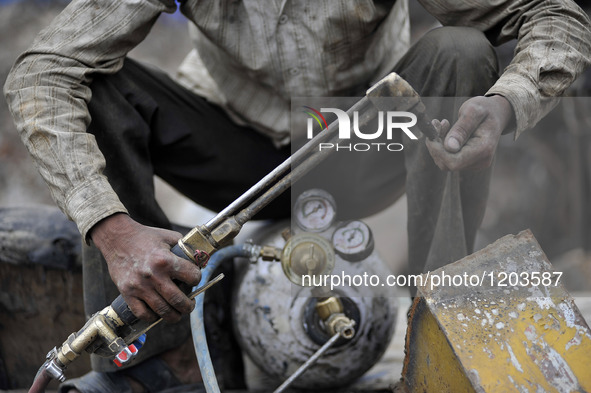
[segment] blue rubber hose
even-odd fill
[[[205,293],[201,293],[195,298],[196,302],[195,308],[190,315],[191,330],[196,354],[204,385],[207,393],[220,393],[220,391],[209,352],[206,337],[203,316],[203,309]],[[208,262],[207,266],[201,270],[201,280],[198,286],[201,286],[208,282],[214,271],[223,261],[237,257],[251,257],[250,247],[243,245],[233,245],[221,249],[212,255]]]

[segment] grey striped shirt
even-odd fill
[[[390,70],[409,46],[409,23],[407,0],[297,0],[217,0],[180,0],[181,11],[191,22],[195,47],[180,68],[178,78],[181,84],[219,104],[238,122],[250,125],[282,144],[289,141],[289,99],[296,96],[359,95],[369,85]],[[5,85],[5,94],[18,129],[59,207],[76,222],[83,236],[100,220],[114,213],[126,211],[102,173],[105,163],[93,136],[85,132],[90,120],[86,106],[91,96],[89,86],[93,73],[114,73],[121,68],[125,55],[144,38],[161,12],[174,12],[177,6],[174,0],[73,0],[48,28],[43,30],[31,48],[18,58]],[[505,96],[513,105],[517,121],[516,135],[533,125],[552,108],[557,99],[590,61],[591,38],[588,18],[571,0],[421,0],[422,5],[445,25],[472,26],[484,31],[494,44],[519,37],[514,60],[489,92]]]

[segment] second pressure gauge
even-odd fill
[[[333,197],[326,191],[318,189],[311,189],[301,194],[296,201],[294,208],[294,217],[298,226],[305,231],[312,232],[322,232],[330,227],[336,218],[336,204]]]
[[[355,220],[343,224],[336,229],[333,235],[332,240],[333,245],[337,254],[347,261],[354,262],[360,261],[368,257],[373,252],[374,246],[374,239],[370,228],[362,221]]]

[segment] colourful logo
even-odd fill
[[[327,129],[328,127],[327,123],[323,115],[317,110],[311,107],[307,106],[303,106],[304,110],[302,111],[311,116],[316,120],[319,125],[321,130],[323,129]],[[324,127],[322,124],[320,120],[321,118],[324,125]]]

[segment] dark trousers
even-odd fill
[[[89,105],[92,121],[88,131],[94,135],[106,159],[106,176],[133,218],[143,224],[168,228],[170,223],[154,198],[153,174],[157,175],[197,203],[215,211],[222,209],[287,157],[290,148],[276,149],[269,139],[248,128],[234,124],[222,110],[179,86],[163,73],[127,59],[122,70],[114,75],[97,76],[91,85],[93,97]],[[471,251],[476,231],[483,217],[488,191],[490,171],[453,173],[440,171],[433,162],[424,143],[420,141],[405,145],[404,154],[391,154],[387,165],[392,170],[381,174],[378,180],[359,174],[356,189],[365,190],[363,195],[351,194],[352,201],[379,195],[379,200],[368,202],[369,209],[365,213],[373,213],[394,201],[406,191],[408,203],[409,264],[411,272],[433,269],[461,258]],[[431,31],[412,47],[394,69],[423,96],[440,97],[468,97],[484,94],[497,78],[497,63],[494,51],[482,33],[472,29],[444,27]],[[96,249],[86,249],[84,268],[85,304],[88,316],[111,302],[118,294]],[[147,345],[139,353],[144,357],[175,347],[188,337],[187,325],[179,324],[149,334]],[[290,212],[289,192],[285,194],[262,212],[259,218],[286,218]],[[350,162],[351,169],[331,177],[334,184],[351,181],[351,173],[364,173],[359,169],[381,164],[370,160],[366,162]],[[93,357],[93,368],[100,371],[113,370],[110,363]],[[436,117],[450,108],[435,108],[432,112]]]

